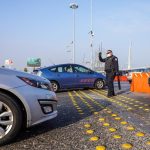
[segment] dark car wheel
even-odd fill
[[[54,92],[57,92],[59,89],[59,84],[55,81],[51,81],[52,87]]]
[[[104,87],[104,81],[101,79],[97,79],[99,80],[96,80],[95,84],[95,88],[98,89],[103,89]]]
[[[22,126],[22,114],[20,106],[16,103],[15,99],[14,99],[7,95],[2,93],[0,93],[0,145],[2,145],[6,144],[15,138],[16,136],[19,132]]]

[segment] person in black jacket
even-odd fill
[[[105,63],[105,64],[106,80],[108,88],[108,92],[107,96],[110,97],[115,96],[114,87],[113,81],[114,81],[115,76],[119,74],[119,70],[118,59],[115,55],[114,57],[112,50],[107,50],[107,56],[106,58],[102,58],[102,54],[100,51],[99,55],[99,59],[100,61]]]

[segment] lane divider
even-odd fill
[[[83,115],[84,113],[82,109],[81,110],[81,106],[80,108],[78,104],[77,103],[77,102],[71,93],[72,92],[68,92],[68,94],[70,98],[71,99],[74,106],[80,115]]]
[[[89,108],[92,113],[96,112],[95,108],[88,103],[80,94],[75,91],[73,92],[75,93],[77,97],[79,97],[82,102]]]
[[[96,105],[101,108],[104,108],[104,106],[102,105],[94,99],[87,94],[81,91],[80,92],[80,93],[90,100]]]
[[[131,111],[132,108],[127,106],[127,105],[124,104],[116,101],[115,99],[109,98],[106,96],[100,93],[99,91],[95,90],[90,90],[91,92],[95,94],[105,98],[106,99],[111,102],[113,102],[119,105],[120,106],[124,107],[126,109],[130,109]]]
[[[127,131],[133,131],[136,129],[131,125],[127,123],[129,122],[123,121],[121,117],[119,117],[119,115],[113,112],[112,111],[111,109],[107,108],[107,110],[103,105],[99,104],[102,108],[104,108],[106,109],[103,109],[105,112],[106,113],[117,121],[120,121],[121,120],[120,124],[123,125],[120,127],[127,125],[129,126],[126,127]],[[108,127],[108,131],[116,133],[115,132],[118,130],[115,128],[111,127],[111,125],[107,122],[105,122],[105,118],[99,118],[98,120],[101,122],[103,122],[102,126],[106,127],[107,129]],[[133,147],[133,145],[129,143],[125,143],[121,145],[121,148],[124,149],[132,149]],[[83,92],[81,92],[85,97],[89,99],[93,102],[95,101],[97,100],[95,100],[89,95]],[[100,137],[96,136],[94,136],[90,138],[89,141],[96,141],[100,139]],[[139,137],[143,137],[146,135],[142,132],[138,132],[134,135],[136,136]],[[103,145],[98,145],[100,146],[96,146],[96,150],[99,150],[97,149],[101,150],[101,148],[106,150],[107,147]],[[113,138],[117,139],[121,139],[122,137],[122,135],[116,134],[112,136],[114,137]],[[150,143],[150,141],[147,141],[146,144],[149,145]],[[106,97],[104,95],[100,94],[100,96]],[[89,128],[92,127],[91,123]],[[108,99],[107,96],[106,98]]]
[[[139,100],[138,100],[131,98],[121,95],[117,95],[116,97],[115,95],[115,98],[120,100],[121,101],[125,103],[127,103],[131,105],[133,105],[138,108],[144,110],[145,112],[149,112],[150,110],[148,106],[150,105],[144,103]],[[107,93],[107,91],[105,90],[101,90],[105,93]],[[120,98],[125,98],[123,100]],[[135,105],[138,104],[140,105]]]

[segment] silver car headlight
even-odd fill
[[[34,87],[43,89],[53,91],[52,88],[51,84],[46,82],[37,80],[24,77],[17,77],[26,83],[27,84]]]

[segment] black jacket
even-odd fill
[[[105,71],[107,72],[111,72],[118,73],[119,71],[118,58],[117,57],[113,55],[109,57],[103,59],[100,53],[99,58],[99,59],[101,62],[105,62]]]

